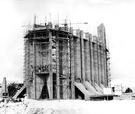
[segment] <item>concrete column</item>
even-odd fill
[[[103,52],[102,51],[103,55],[102,59],[103,65],[103,81],[105,87],[105,54],[104,50],[105,52],[104,48],[105,47],[102,48]]]
[[[57,87],[57,99],[60,99],[60,83],[59,80],[60,82],[59,75],[59,39],[58,41],[59,37],[58,39],[58,34],[56,34],[56,73]]]
[[[95,73],[94,66],[94,50],[93,41],[91,41],[91,46],[90,44],[91,48],[91,76],[92,80],[91,78],[93,84],[94,82],[94,77]]]
[[[96,84],[100,85],[100,78],[99,65],[99,55],[100,57],[99,52],[99,43],[97,38],[97,77],[98,83]]]
[[[80,49],[81,51],[81,46],[79,45],[81,45],[80,41],[81,43],[80,34],[80,30],[77,30],[77,38],[73,40],[77,43],[74,44],[74,51],[75,49],[74,54],[75,60],[74,58],[75,62],[75,68],[74,66],[75,74],[75,79],[81,79],[81,53]]]
[[[89,78],[90,76],[90,81],[92,84],[92,54],[91,56],[92,53],[92,49],[91,51],[92,45],[91,47],[92,43],[91,45],[92,40],[91,42],[92,38],[92,36],[93,35],[89,34],[89,58],[90,62],[89,60],[90,66],[90,73]]]
[[[86,58],[87,56],[86,64],[85,65],[87,66],[85,66],[87,70],[87,75],[86,73],[87,77],[87,80],[90,81],[90,74],[91,76],[90,71],[90,57],[89,44],[89,38],[86,43],[86,47],[87,51],[86,52]]]
[[[107,59],[106,53],[106,49],[104,47],[104,77],[105,87],[107,87],[107,64],[106,57]]]
[[[70,67],[71,81],[71,98],[74,99],[75,99],[75,88],[74,84],[75,70],[74,72],[75,68],[74,70],[75,66],[75,52],[74,41],[73,36],[71,36],[70,40],[69,44],[70,42]]]
[[[98,68],[99,76],[98,74],[99,78],[99,86],[101,83],[101,60],[100,62],[101,58],[100,60],[101,55],[100,48],[100,44],[98,42]]]
[[[99,44],[99,78],[100,84],[102,84],[103,76],[103,70],[102,57],[103,57],[102,53],[102,49],[101,42]]]
[[[102,56],[103,58],[102,51],[102,47],[100,43],[100,50],[99,48],[100,52],[100,73],[101,71],[100,78],[101,84],[103,84],[103,67]]]
[[[85,67],[84,62],[85,64],[84,59],[84,42],[83,35],[83,31],[80,31],[81,45],[80,44],[81,50],[81,68],[82,72],[81,73],[82,80],[84,83],[85,79]]]
[[[94,55],[95,57],[94,56],[95,66],[95,80],[98,85],[98,63],[97,50],[98,52],[97,47],[97,43],[96,41],[95,45],[94,49],[95,47],[94,52],[95,53]]]
[[[93,36],[93,73],[94,79],[94,83],[97,83],[98,82],[97,77],[97,47],[96,40],[96,36]]]
[[[34,86],[33,85],[34,89],[34,99],[37,99],[36,94],[37,90],[36,92],[36,76],[35,72],[36,68],[36,52],[35,41],[33,39],[33,69],[34,67],[33,74]]]
[[[103,47],[101,47],[101,64],[102,68],[101,66],[102,72],[102,83],[104,86],[104,53],[103,55],[104,51]],[[103,46],[103,45],[102,44],[102,46]]]
[[[49,31],[49,65],[50,63],[49,72],[49,80],[48,85],[49,83],[49,99],[53,99],[53,75],[52,62],[52,33],[53,32]]]
[[[33,55],[33,51],[30,50],[30,48],[33,49],[33,46],[30,46],[30,43],[28,39],[25,39],[25,72],[24,83],[26,87],[26,93],[28,96],[28,98],[32,98],[30,97],[32,93],[31,94],[30,88],[30,84],[32,84],[32,82],[30,82],[30,79],[34,78],[33,77],[33,71],[34,70],[30,69],[30,66],[32,63],[33,66],[33,64],[32,62],[30,65],[30,63],[31,59],[31,52]]]
[[[84,54],[85,68],[85,80],[89,81],[90,83],[90,56],[89,43],[89,33],[85,33],[86,40],[85,38],[84,43],[84,47],[85,51],[84,49]]]

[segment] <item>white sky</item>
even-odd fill
[[[63,20],[66,18],[70,20],[74,23],[75,22],[88,22],[88,25],[78,25],[77,27],[81,28],[94,34],[96,34],[96,28],[100,23],[104,23],[106,28],[107,39],[109,43],[109,45],[111,56],[111,72],[112,82],[116,83],[120,83],[134,85],[135,79],[135,71],[134,73],[135,65],[135,56],[134,51],[135,47],[134,43],[135,39],[135,18],[134,14],[135,8],[135,1],[133,0],[76,0],[0,0],[0,29],[1,33],[0,42],[0,82],[6,75],[7,80],[14,81],[23,81],[23,65],[24,47],[23,41],[24,29],[23,25],[27,25],[33,23],[33,19],[34,15],[37,15],[37,19],[39,23],[45,22],[45,18],[54,22],[58,22],[58,14],[59,16],[59,20]]]

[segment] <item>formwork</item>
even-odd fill
[[[48,23],[43,26],[37,25],[35,24],[33,29],[28,31],[24,38],[25,48],[25,55],[24,72],[25,70],[24,77],[24,82],[27,90],[27,94],[29,98],[36,99],[75,99],[79,98],[83,99],[87,96],[91,95],[95,95],[93,91],[89,91],[85,85],[86,81],[96,92],[96,86],[101,87],[108,87],[108,78],[109,74],[108,67],[108,50],[106,47],[106,43],[105,28],[102,23],[98,28],[98,36],[93,36],[89,33],[85,33],[80,29],[74,30],[66,24],[61,27],[58,25],[53,25],[52,23]]]

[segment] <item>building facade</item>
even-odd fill
[[[108,66],[108,54],[109,52],[106,46],[106,39],[105,28],[103,24],[99,25],[97,29],[98,36],[93,36],[89,33],[85,33],[80,30],[74,30],[66,24],[60,28],[58,25],[53,25],[52,23],[48,23],[43,26],[35,24],[33,29],[28,31],[24,38],[25,46],[25,50],[24,77],[24,81],[27,91],[28,97],[34,99],[75,99],[79,98],[84,99],[89,96],[94,95],[102,94],[101,88],[108,86],[109,75]]]

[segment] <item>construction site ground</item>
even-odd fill
[[[76,100],[40,100],[42,101],[30,100],[27,99],[22,102],[14,103],[12,103],[10,102],[6,104],[4,103],[0,103],[0,114],[120,114],[133,114],[134,112],[135,101],[133,100],[121,100],[103,101],[94,101]]]

